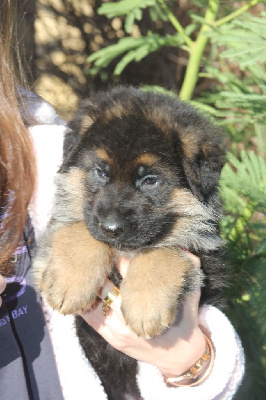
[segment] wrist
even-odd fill
[[[175,377],[184,373],[193,365],[198,361],[204,352],[205,348],[205,341],[204,334],[198,326],[186,340],[182,338],[178,341],[177,346],[175,361],[169,364],[165,367],[159,367],[160,371],[161,371],[165,378],[170,378]],[[174,351],[172,348],[170,352]]]
[[[183,374],[173,377],[168,377],[164,375],[165,382],[170,386],[179,387],[185,387],[185,386],[189,387],[196,386],[204,382],[209,376],[212,370],[214,361],[214,349],[212,344],[208,337],[204,335],[205,343],[205,347],[204,352],[198,360],[187,370]]]

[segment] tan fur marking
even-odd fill
[[[66,188],[69,195],[69,201],[72,203],[69,205],[71,208],[71,212],[76,214],[77,216],[79,215],[81,220],[83,217],[83,213],[84,191],[84,184],[83,184],[85,176],[85,172],[79,169],[74,168],[76,169],[71,169],[69,173],[67,175],[67,180],[65,180],[65,185],[66,183],[65,190]]]
[[[192,159],[198,151],[198,146],[199,146],[197,137],[197,133],[193,131],[192,133],[190,129],[184,129],[184,128],[179,130],[180,134],[181,144],[182,142],[182,148],[184,153],[187,158]]]
[[[85,177],[85,172],[77,168],[72,168],[74,169],[71,169],[68,175],[70,183],[76,187],[77,188],[81,189],[83,186],[83,181]]]
[[[187,158],[192,159],[197,152],[198,151],[198,147],[196,143],[190,140],[183,140],[182,142],[184,154],[185,154]]]
[[[152,121],[160,130],[166,134],[166,136],[169,135],[170,129],[173,129],[173,122],[171,118],[165,110],[162,110],[157,108],[155,109],[145,110],[145,114],[146,118]]]
[[[81,137],[93,123],[93,119],[89,116],[86,115],[83,119],[82,121],[81,128],[79,134]]]
[[[104,121],[107,122],[115,118],[119,118],[120,119],[129,114],[130,113],[122,104],[116,103],[116,104],[109,105],[111,106],[106,110],[105,109],[104,117]]]
[[[172,192],[170,200],[168,204],[169,207],[186,207],[186,209],[190,209],[194,207],[198,204],[198,201],[191,192],[185,189],[175,188]]]
[[[161,242],[156,244],[156,247],[174,246],[178,245],[189,249],[191,246],[195,249],[206,249],[207,251],[216,249],[220,247],[222,243],[216,231],[215,225],[208,223],[209,220],[216,221],[221,217],[213,209],[200,202],[189,190],[183,189],[176,189],[172,192],[172,196],[165,209],[166,212],[171,212],[178,215],[170,234],[165,237]],[[210,234],[208,240],[206,240],[206,233]]]
[[[112,162],[114,161],[110,158],[105,149],[101,148],[97,148],[99,149],[96,149],[96,153],[100,159],[105,161],[109,163],[110,164],[114,163]]]
[[[140,164],[144,164],[150,166],[154,164],[158,161],[157,157],[151,153],[144,153],[136,158],[133,162],[136,165]]]

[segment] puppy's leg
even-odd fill
[[[102,286],[112,267],[111,254],[109,246],[94,239],[89,232],[84,222],[80,221],[67,225],[58,224],[57,226],[51,226],[40,241],[38,251],[34,263],[34,271],[37,285],[44,294],[49,304],[54,308],[65,314],[70,314],[75,313],[89,306],[95,301],[98,291]]]
[[[190,260],[183,251],[169,248],[162,249],[154,249],[138,255],[133,258],[129,266],[127,276],[122,282],[121,288],[122,302],[122,310],[125,320],[129,325],[138,335],[148,337],[153,337],[160,334],[175,321],[178,303],[183,296],[195,289],[197,285],[200,270],[192,265]]]

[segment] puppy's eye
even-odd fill
[[[106,172],[101,168],[97,166],[95,169],[95,173],[97,178],[103,181],[109,180],[108,179],[108,177]]]
[[[157,187],[160,183],[161,182],[158,176],[154,175],[148,175],[144,177],[140,180],[140,185],[142,188],[153,189]]]

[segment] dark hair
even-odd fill
[[[35,171],[34,158],[30,138],[22,119],[20,112],[20,103],[16,89],[20,80],[16,75],[14,67],[13,54],[15,54],[16,68],[22,73],[16,36],[15,21],[14,22],[16,2],[15,0],[0,0],[0,7],[0,117],[0,231],[0,273],[6,273],[4,266],[9,259],[16,248],[22,236],[24,226],[27,213],[27,208],[34,189],[35,179]]]

